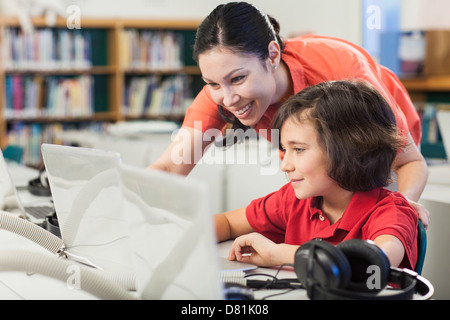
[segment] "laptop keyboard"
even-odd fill
[[[49,206],[35,206],[31,207],[25,207],[26,212],[36,218],[43,219],[48,215],[54,212],[55,210],[53,207]]]

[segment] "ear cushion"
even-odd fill
[[[346,289],[351,291],[376,293],[384,288],[388,283],[390,268],[390,264],[388,259],[384,252],[376,245],[372,242],[359,239],[352,239],[343,242],[335,246],[346,256],[351,268],[351,278]],[[367,267],[374,265],[379,266],[379,275],[377,270],[371,270]],[[371,277],[370,282],[372,284],[369,288],[368,283],[369,276]]]
[[[351,276],[351,267],[344,254],[333,245],[325,241],[317,240],[313,240],[304,244],[296,251],[294,265],[294,269],[299,280],[305,287],[314,284],[319,284],[321,287],[330,289],[345,288],[349,283]]]

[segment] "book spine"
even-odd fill
[[[1,44],[1,53],[4,60],[3,64],[7,70],[58,70],[62,69],[66,70],[83,70],[92,66],[91,47],[91,34],[89,30],[75,32],[63,29],[56,29],[46,28],[36,29],[31,33],[25,33],[17,28],[12,27],[4,29]]]

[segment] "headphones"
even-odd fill
[[[39,176],[36,178],[29,181],[28,184],[27,188],[30,193],[34,195],[39,196],[47,197],[51,196],[51,193],[45,168],[41,168],[39,172]]]
[[[335,246],[325,241],[319,240],[313,240],[304,244],[296,251],[294,265],[294,269],[298,279],[306,289],[309,298],[315,300],[344,299],[354,300],[358,299],[367,300],[375,300],[412,299],[415,292],[419,293],[423,299],[429,299],[434,294],[434,289],[430,282],[413,271],[391,267],[388,258],[380,248],[372,242],[359,239],[350,239]],[[393,285],[394,289],[381,292],[389,284]]]

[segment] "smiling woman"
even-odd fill
[[[308,35],[288,40],[280,39],[280,25],[274,18],[262,12],[252,5],[244,2],[231,2],[216,7],[203,21],[198,28],[194,48],[194,58],[198,64],[206,84],[188,109],[183,124],[184,132],[189,132],[190,139],[174,139],[166,150],[150,168],[186,175],[194,168],[198,159],[193,156],[194,146],[201,145],[202,153],[212,141],[201,137],[210,129],[223,130],[230,122],[235,129],[252,127],[257,132],[267,132],[264,138],[270,140],[272,136],[271,131],[274,117],[281,104],[291,96],[310,86],[329,81],[355,79],[364,80],[372,84],[388,102],[394,114],[397,128],[403,135],[408,146],[407,150],[398,154],[393,168],[396,172],[399,191],[409,199],[424,223],[428,224],[428,211],[417,202],[424,188],[427,177],[427,165],[417,146],[421,138],[420,119],[406,91],[396,76],[389,70],[379,65],[361,48],[344,40],[316,35]],[[171,156],[174,149],[187,151],[181,158],[188,160],[181,163],[174,161]],[[195,129],[201,121],[201,132]]]

